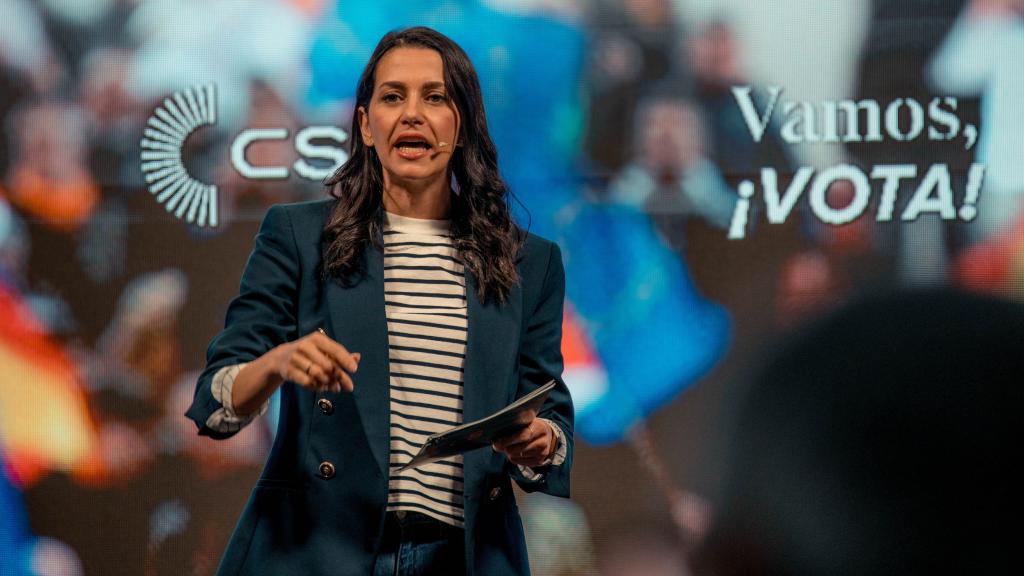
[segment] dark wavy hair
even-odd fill
[[[526,235],[512,218],[507,187],[499,173],[496,148],[489,135],[478,77],[467,55],[454,41],[425,26],[388,32],[378,43],[358,82],[351,131],[350,159],[324,182],[332,196],[338,199],[325,226],[323,244],[323,276],[348,284],[362,272],[364,249],[370,244],[380,247],[382,243],[383,207],[383,183],[382,166],[374,148],[366,146],[359,136],[359,106],[369,109],[374,89],[376,68],[384,55],[395,47],[417,47],[435,50],[442,58],[446,88],[463,120],[449,166],[458,187],[451,199],[452,240],[463,263],[477,280],[477,294],[481,301],[492,299],[504,302],[519,279],[515,261]]]

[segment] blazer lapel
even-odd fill
[[[468,422],[483,418],[506,405],[513,399],[516,390],[507,386],[509,376],[516,368],[516,348],[519,340],[521,311],[519,286],[515,287],[507,303],[500,307],[492,301],[484,304],[477,298],[477,281],[467,269],[465,274],[468,323],[467,347],[464,374],[463,420]],[[473,475],[480,472],[492,453],[489,448],[472,451],[466,454],[464,471],[467,484],[472,485],[476,479]]]
[[[382,475],[386,478],[389,474],[390,430],[390,407],[389,346],[384,298],[383,256],[379,249],[369,245],[365,252],[365,275],[355,285],[344,287],[333,281],[327,282],[326,297],[330,313],[332,337],[352,352],[361,353],[358,370],[353,378],[354,385],[353,396],[361,422],[374,458]]]

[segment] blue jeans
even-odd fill
[[[440,526],[440,522],[421,514],[410,512],[400,519],[393,513],[389,513],[383,541],[374,563],[372,576],[456,576],[465,573],[465,551],[462,531],[454,527]]]

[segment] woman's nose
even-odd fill
[[[408,122],[417,123],[422,121],[422,115],[421,104],[417,98],[409,98],[404,106],[402,120]]]

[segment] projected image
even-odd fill
[[[376,44],[390,30],[427,25],[462,46],[479,75],[487,122],[517,225],[557,244],[566,273],[560,356],[574,407],[571,499],[515,490],[532,574],[697,574],[719,554],[733,554],[718,526],[733,469],[732,428],[751,376],[788,336],[867,296],[901,290],[951,288],[1018,301],[1024,294],[1024,5],[1020,0],[948,0],[921,2],[778,0],[450,0],[347,2],[340,0],[104,0],[89,2],[6,0],[0,8],[0,496],[0,573],[16,575],[215,574],[282,426],[290,426],[276,394],[265,411],[226,441],[201,437],[187,417],[211,342],[220,332],[269,208],[330,198],[323,182],[351,159],[357,84]]]

